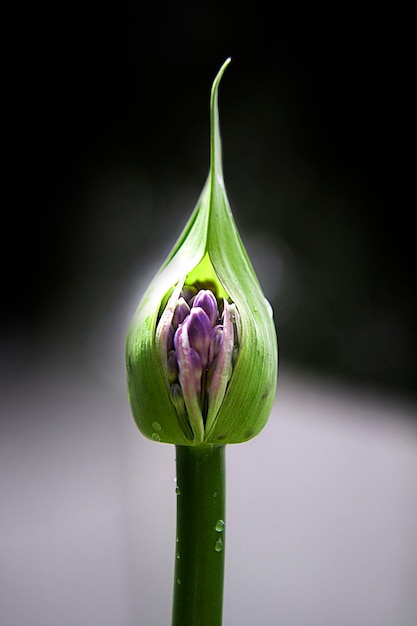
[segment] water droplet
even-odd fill
[[[216,524],[215,526],[215,530],[218,532],[223,532],[225,524],[225,523],[223,520],[219,519]]]
[[[181,585],[181,579],[179,578],[178,577],[176,581],[178,585]]]
[[[213,498],[216,498],[217,496],[217,492],[214,492],[212,495]]]
[[[223,543],[221,538],[220,538],[216,541],[215,546],[215,551],[217,552],[221,552],[223,549]]]
[[[180,488],[177,484],[175,490],[176,495],[178,495],[178,497],[181,493]]]
[[[253,308],[253,312],[255,313],[259,310],[256,308],[257,307]]]
[[[155,421],[152,424],[152,428],[156,431],[160,431],[161,429],[161,424],[159,422]]]
[[[176,543],[179,543],[179,537],[176,538]]]
[[[153,433],[152,434],[152,439],[155,441],[161,441],[161,438],[159,434],[155,432]]]
[[[180,559],[180,555],[177,551],[176,555],[176,559]]]

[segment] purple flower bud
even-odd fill
[[[234,318],[236,312],[226,300],[223,301],[222,313],[220,317],[218,302],[214,293],[207,289],[198,291],[194,286],[188,286],[180,291],[179,287],[173,292],[159,322],[157,338],[171,400],[176,409],[185,431],[189,428],[195,441],[201,442],[213,425],[224,397],[233,367],[232,360],[236,337]]]
[[[180,297],[177,305],[175,309],[172,321],[172,324],[175,330],[181,324],[190,313],[190,308],[186,301],[185,301],[183,297]]]
[[[168,351],[172,350],[174,345],[173,343],[174,335],[175,331],[172,325],[169,325],[166,330],[166,347],[167,351]]]
[[[196,295],[197,291],[196,287],[192,285],[184,285],[182,291],[181,290],[181,295],[187,303],[190,303],[190,300]]]
[[[231,316],[230,305],[224,299],[223,324],[223,334],[219,348],[219,352],[216,358],[210,382],[208,386],[208,395],[209,399],[208,410],[206,425],[207,432],[209,432],[214,422],[216,416],[225,394],[230,375],[230,370],[234,345],[234,338],[233,325]]]
[[[208,352],[210,344],[212,332],[212,329],[208,315],[201,307],[192,307],[190,314],[185,323],[187,327],[190,345],[199,353],[201,360],[202,366],[206,368],[208,361]]]
[[[209,290],[200,290],[196,296],[193,302],[193,307],[199,307],[203,309],[207,314],[209,318],[211,325],[214,326],[219,318],[219,313],[216,299],[213,293]]]
[[[219,353],[223,337],[223,327],[220,325],[218,325],[213,328],[212,334],[212,338],[209,350],[209,362],[212,363]]]
[[[201,379],[203,368],[200,356],[196,350],[190,344],[188,333],[188,322],[191,316],[182,324],[178,328],[174,337],[174,343],[176,352],[179,371],[178,379],[182,390],[185,404],[192,429],[196,437],[201,440],[204,433],[204,424],[201,409],[200,397],[201,395]]]

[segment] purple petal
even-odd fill
[[[178,282],[171,294],[159,321],[156,330],[156,343],[159,354],[160,361],[165,373],[166,378],[168,378],[167,367],[167,354],[169,350],[173,348],[173,336],[174,330],[172,326],[172,320],[175,309],[177,305],[180,294],[185,277]]]
[[[190,308],[184,298],[180,297],[177,305],[175,309],[172,321],[172,324],[175,330],[180,323],[181,324],[190,313]]]
[[[223,339],[223,327],[220,325],[218,325],[213,328],[212,333],[212,337],[209,349],[209,362],[212,363],[219,353]]]
[[[199,353],[201,360],[202,366],[206,367],[208,360],[208,352],[210,344],[212,332],[212,329],[208,315],[201,307],[193,307],[188,318],[186,320],[185,324],[187,327],[190,345],[192,347]]]
[[[203,441],[204,433],[204,425],[200,403],[202,364],[199,355],[194,348],[191,347],[188,336],[188,319],[178,327],[174,337],[174,343],[176,352],[179,371],[178,379],[181,387],[191,427],[196,441],[200,443]]]
[[[173,347],[174,329],[172,325],[170,325],[167,329],[165,337],[167,351],[171,350]]]
[[[213,293],[209,290],[200,290],[196,296],[193,302],[193,307],[199,307],[203,309],[207,314],[209,318],[211,325],[214,326],[216,322],[219,317],[219,313],[216,299]]]
[[[233,325],[231,315],[230,306],[225,299],[224,302],[223,337],[219,352],[216,358],[208,387],[209,402],[206,426],[206,433],[208,433],[213,425],[218,412],[223,401],[230,375],[234,343],[234,338]]]
[[[184,285],[182,290],[181,295],[185,300],[188,304],[192,298],[195,297],[196,291],[197,291],[195,286],[191,285]]]

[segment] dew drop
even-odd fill
[[[221,538],[220,538],[216,541],[215,546],[215,551],[217,552],[221,552],[223,549],[223,543]]]
[[[217,492],[214,492],[212,495],[213,498],[216,498],[217,496]]]
[[[221,532],[223,532],[225,524],[225,522],[221,519],[219,519],[216,524],[215,526],[215,530],[220,533]]]
[[[176,581],[178,585],[181,585],[181,579],[179,578],[178,577]]]
[[[179,496],[181,494],[180,487],[177,485],[175,489],[176,496],[177,495]]]
[[[161,438],[159,434],[155,432],[153,433],[152,434],[152,439],[155,441],[161,441]]]
[[[152,428],[156,431],[161,431],[161,424],[159,422],[155,421],[152,424]]]

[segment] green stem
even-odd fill
[[[176,446],[177,488],[177,531],[172,626],[221,626],[222,621],[225,539],[225,446],[214,446],[196,447]]]

